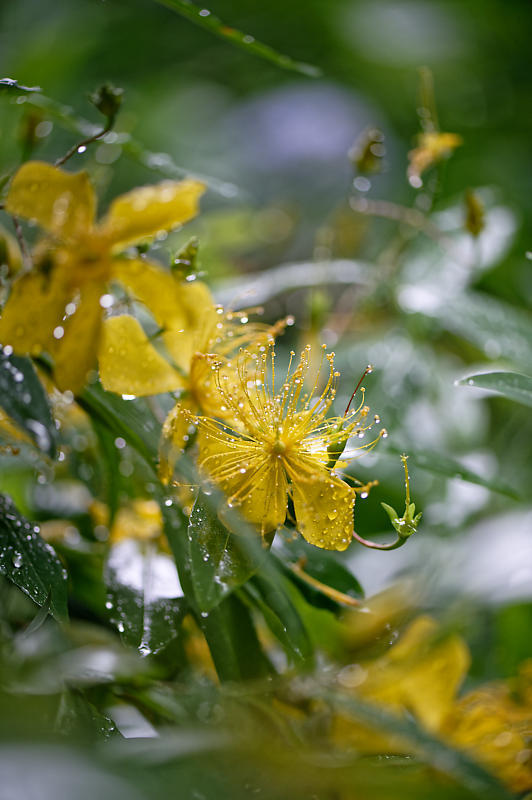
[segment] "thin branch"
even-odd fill
[[[78,152],[80,148],[85,148],[90,144],[100,139],[112,130],[114,123],[114,118],[109,118],[105,127],[97,133],[79,142],[73,146],[60,158],[55,161],[55,166],[57,167],[62,165],[74,155]]]

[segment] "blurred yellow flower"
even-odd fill
[[[346,666],[339,672],[338,681],[344,689],[397,714],[410,713],[428,730],[456,748],[465,750],[475,759],[482,763],[516,792],[532,791],[532,750],[529,743],[532,730],[532,662],[526,662],[519,679],[508,684],[502,682],[483,685],[458,699],[457,695],[470,664],[470,653],[465,643],[457,634],[445,634],[434,620],[427,617],[420,617],[413,621],[398,641],[380,658]],[[363,752],[402,752],[412,749],[407,740],[402,741],[382,731],[371,731],[355,719],[340,715],[334,719],[334,736],[337,741],[353,746]]]
[[[409,165],[407,173],[410,184],[417,188],[422,185],[421,176],[427,169],[450,155],[463,141],[459,135],[452,133],[444,133],[437,131],[427,131],[419,134],[417,147],[410,151],[408,155],[409,161]]]
[[[305,378],[310,368],[310,346],[304,349],[296,366],[292,368],[294,353],[291,354],[287,376],[277,390],[276,385],[274,344],[272,340],[256,353],[241,351],[237,365],[237,380],[233,382],[223,359],[213,359],[211,364],[223,412],[231,412],[235,424],[231,426],[206,416],[196,416],[183,406],[176,411],[188,425],[193,424],[198,427],[199,467],[226,494],[228,506],[239,506],[245,518],[259,526],[263,536],[277,529],[285,521],[289,494],[292,499],[298,530],[309,543],[328,549],[344,550],[353,539],[353,512],[356,490],[332,471],[350,436],[363,437],[373,424],[366,421],[370,409],[364,405],[342,418],[326,418],[335,397],[338,374],[334,367],[334,353],[327,354],[329,373],[325,388],[317,395],[319,375],[310,392],[304,393]],[[385,430],[373,442],[355,448],[355,452],[372,447]]]
[[[138,258],[121,258],[118,254],[130,245],[168,230],[191,219],[197,212],[199,198],[205,188],[202,183],[192,180],[178,182],[166,181],[154,186],[142,187],[115,199],[101,223],[95,223],[95,193],[86,172],[69,173],[43,162],[28,162],[19,169],[12,180],[6,203],[6,211],[37,223],[47,232],[48,238],[38,247],[36,268],[15,281],[0,321],[0,342],[11,345],[17,353],[36,355],[47,350],[54,358],[54,376],[60,390],[80,391],[89,369],[94,366],[99,345],[105,292],[109,280],[121,280],[131,271],[140,273],[148,267],[148,263]],[[156,272],[160,269],[152,263],[150,269]]]

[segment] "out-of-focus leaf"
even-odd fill
[[[447,330],[471,342],[492,358],[505,358],[517,366],[528,371],[532,370],[532,349],[530,345],[532,338],[532,318],[527,312],[505,303],[495,298],[477,293],[470,292],[457,295],[449,301],[438,303],[426,313],[430,316],[436,317]]]
[[[527,406],[532,406],[532,377],[520,373],[512,372],[500,371],[495,372],[476,374],[464,378],[457,381],[457,385],[464,385],[486,390],[505,397]]]
[[[242,275],[236,279],[232,278],[215,287],[215,294],[218,301],[223,304],[232,303],[236,295],[243,298],[253,297],[254,302],[263,303],[284,293],[299,289],[312,288],[322,286],[328,287],[332,284],[345,285],[362,285],[369,288],[375,283],[375,272],[368,263],[345,259],[332,259],[327,261],[290,263],[277,266],[247,280]]]
[[[189,565],[197,606],[201,612],[209,611],[221,601],[224,597],[247,581],[256,569],[249,557],[239,548],[238,537],[232,534],[223,526],[214,510],[207,505],[205,496],[201,491],[194,505],[187,532]]]
[[[457,478],[486,488],[514,499],[520,499],[519,494],[499,480],[485,478],[474,471],[462,465],[459,460],[445,454],[430,450],[413,450],[409,447],[399,448],[391,445],[386,449],[395,456],[407,452],[410,463],[429,472],[445,476],[447,478]]]
[[[82,394],[76,398],[81,407],[94,417],[116,436],[120,436],[138,452],[155,472],[156,468],[158,438],[158,427],[156,421],[142,401],[130,400],[124,400],[111,392],[105,392],[100,384],[95,384],[84,389]]]
[[[26,432],[40,449],[48,455],[53,458],[55,454],[57,434],[46,393],[36,374],[30,359],[9,354],[0,345],[0,406],[12,420]]]
[[[19,95],[17,94],[33,93],[41,91],[40,87],[35,86],[33,87],[28,87],[20,84],[14,79],[4,78],[0,80],[0,92],[5,92],[14,94]]]
[[[151,542],[140,543],[133,540],[125,540],[111,547],[105,568],[105,579],[108,589],[106,606],[111,620],[116,626],[126,643],[139,649],[142,655],[156,654],[179,636],[181,620],[186,609],[173,560],[165,554],[157,552]]]
[[[65,620],[67,616],[67,594],[66,573],[52,547],[43,540],[34,526],[20,514],[9,498],[0,495],[0,572],[13,582],[39,606],[49,605],[50,612],[57,620]]]
[[[255,40],[253,36],[248,35],[225,24],[213,14],[202,6],[197,6],[190,0],[156,0],[161,4],[170,8],[196,24],[207,29],[207,30],[256,56],[263,58],[282,68],[298,72],[315,78],[321,74],[319,69],[311,65],[296,61],[285,55],[279,53],[269,46]]]
[[[176,163],[169,154],[149,151],[144,145],[128,133],[120,132],[116,143],[120,146],[124,154],[132,160],[161,175],[178,179],[189,177],[194,177],[206,184],[211,190],[225,197],[233,197],[241,191],[232,183],[220,180],[215,177],[192,171]],[[93,123],[76,114],[72,108],[56,101],[40,93],[30,94],[15,87],[9,90],[9,94],[18,95],[18,102],[40,110],[55,120],[60,126],[83,139],[95,136],[101,133],[101,126]]]

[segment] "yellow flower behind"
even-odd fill
[[[54,376],[60,390],[80,391],[88,373],[95,363],[99,345],[103,310],[101,301],[110,280],[121,280],[131,271],[147,269],[147,263],[138,258],[122,258],[118,255],[130,245],[168,230],[191,219],[197,212],[199,198],[205,188],[202,183],[192,180],[178,182],[166,181],[154,186],[142,187],[115,199],[101,222],[95,223],[96,197],[87,172],[69,173],[43,162],[28,162],[21,167],[13,178],[6,202],[6,211],[37,223],[47,232],[48,238],[38,247],[36,268],[19,277],[14,283],[0,321],[0,343],[12,345],[16,353],[37,355],[46,350],[54,357]],[[152,263],[151,271],[159,271],[158,267]]]
[[[275,382],[275,349],[272,340],[255,354],[242,350],[238,359],[235,381],[231,379],[230,366],[224,359],[213,359],[211,365],[223,411],[232,415],[234,422],[231,426],[212,418],[193,415],[183,406],[177,410],[187,425],[194,424],[198,429],[199,466],[203,473],[226,493],[229,506],[239,506],[245,518],[259,526],[263,536],[277,529],[285,521],[289,495],[293,502],[297,528],[306,540],[316,546],[343,551],[351,543],[353,532],[353,512],[356,490],[332,471],[331,457],[334,465],[350,436],[363,437],[373,423],[367,421],[369,408],[362,403],[357,410],[343,418],[326,418],[334,399],[339,374],[334,367],[334,354],[326,354],[330,372],[322,393],[317,393],[318,377],[310,393],[304,394],[305,378],[311,367],[309,346],[302,351],[299,362],[292,368],[294,352],[291,356],[287,377],[277,389]],[[375,440],[355,449],[360,450],[373,446],[384,431]]]
[[[429,168],[435,164],[450,156],[454,150],[462,144],[462,139],[458,134],[435,131],[427,131],[419,135],[417,147],[412,150],[408,153],[409,163],[407,174],[410,182],[413,186],[417,187],[421,186],[421,175]]]
[[[346,666],[339,672],[338,681],[344,689],[395,714],[411,714],[430,732],[456,748],[467,751],[471,757],[484,765],[516,792],[532,791],[532,751],[529,746],[532,729],[532,662],[526,662],[518,679],[508,683],[502,682],[485,684],[458,698],[458,693],[467,673],[471,659],[466,643],[457,634],[444,634],[435,619],[423,616],[414,620],[397,642],[380,658]],[[388,752],[406,752],[416,747],[406,739],[402,740],[381,730],[375,731],[344,714],[334,717],[333,732],[336,741],[365,753]]]

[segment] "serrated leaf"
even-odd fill
[[[524,405],[532,406],[532,377],[520,373],[504,371],[499,371],[472,375],[456,381],[457,385],[463,385],[486,390],[503,396]]]
[[[256,56],[263,58],[282,68],[298,72],[315,78],[321,74],[320,70],[308,64],[298,62],[287,56],[279,53],[269,46],[258,41],[254,37],[233,28],[225,24],[213,14],[201,6],[197,6],[190,0],[157,0],[160,4],[170,8],[201,27]]]
[[[53,548],[43,540],[34,526],[21,515],[8,497],[0,495],[0,572],[15,584],[37,604],[42,607],[49,603],[50,612],[57,620],[67,620],[67,575]]]
[[[28,434],[37,447],[53,458],[55,454],[57,434],[46,392],[38,378],[30,359],[6,353],[5,349],[0,346],[0,406],[11,419],[24,431]]]
[[[180,635],[180,624],[186,608],[173,560],[165,554],[157,552],[153,543],[124,540],[111,547],[104,571],[104,576],[108,591],[106,607],[111,621],[117,628],[128,645],[138,648],[143,655],[155,654],[165,648],[169,643]]]
[[[246,553],[239,546],[238,537],[230,533],[219,520],[215,511],[207,504],[205,495],[200,492],[194,505],[187,530],[189,569],[193,585],[196,602],[200,612],[210,611],[225,597],[248,580],[255,571],[256,566]]]

